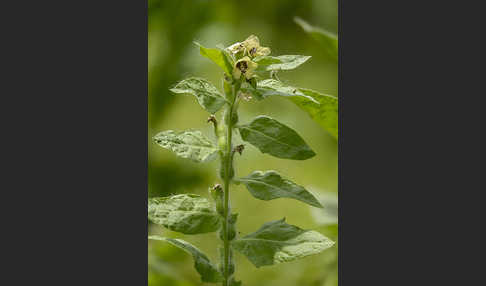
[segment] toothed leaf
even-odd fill
[[[214,85],[205,79],[196,77],[192,77],[181,81],[174,86],[175,87],[169,90],[178,94],[190,94],[196,97],[199,104],[206,110],[212,114],[216,113],[225,103],[226,101],[225,99]]]
[[[148,219],[154,223],[165,227],[173,231],[180,232],[186,234],[196,234],[214,232],[218,230],[220,226],[220,216],[216,213],[208,200],[197,195],[181,194],[168,197],[148,198]]]

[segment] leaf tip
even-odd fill
[[[324,209],[324,206],[318,201],[316,201],[316,203],[312,206],[322,209]]]
[[[295,21],[293,22],[299,23],[303,21],[303,19],[297,16],[294,16],[293,20]]]
[[[156,235],[152,235],[148,236],[148,239],[151,240],[157,240],[161,241],[165,239],[164,238],[160,236]]]
[[[301,18],[297,16],[294,17],[294,22],[300,26],[304,31],[309,31],[307,30],[311,28],[310,26],[306,21]]]

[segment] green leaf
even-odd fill
[[[192,77],[181,81],[177,83],[175,87],[169,90],[173,92],[179,94],[189,94],[194,95],[197,99],[200,105],[206,110],[212,114],[216,113],[226,102],[225,98],[221,94],[215,86],[205,79],[196,77]]]
[[[196,42],[194,42],[200,49],[200,54],[205,57],[209,59],[215,63],[220,67],[224,70],[223,71],[229,75],[231,75],[233,70],[233,66],[231,58],[225,53],[223,49],[217,48],[207,48]]]
[[[218,148],[206,137],[199,131],[195,131],[191,130],[187,131],[176,132],[171,130],[161,132],[154,136],[154,141],[159,145],[174,152],[177,156],[191,160],[195,162],[208,162],[215,158],[218,152]]]
[[[295,16],[294,20],[301,28],[318,42],[320,43],[324,50],[331,59],[337,62],[338,60],[338,39],[336,35],[329,32],[323,29],[316,27],[312,26],[302,19]]]
[[[258,65],[259,70],[271,71],[286,70],[291,70],[296,68],[307,61],[312,56],[294,55],[282,55],[277,57],[271,56],[264,56],[255,58],[254,60]]]
[[[338,98],[331,95],[323,94],[309,89],[299,88],[299,91],[308,97],[288,97],[288,99],[295,103],[298,106],[309,114],[313,120],[317,122],[335,138],[338,139]],[[309,96],[320,103],[318,104],[314,101],[309,99]]]
[[[244,184],[253,196],[262,200],[270,200],[280,198],[291,198],[296,199],[308,204],[319,208],[323,207],[313,195],[303,187],[281,177],[281,175],[275,171],[268,171],[264,172],[260,171],[255,171],[245,177],[236,179],[236,182],[240,182]]]
[[[321,252],[335,244],[332,240],[315,231],[299,229],[299,227],[287,224],[284,219],[279,220],[266,223],[257,231],[237,240],[233,241],[232,246],[233,248],[243,254],[257,267],[282,263],[291,261]]]
[[[220,273],[214,265],[210,261],[208,257],[197,248],[191,244],[183,240],[179,239],[175,239],[167,238],[155,235],[147,237],[150,239],[168,242],[169,243],[185,251],[193,256],[194,262],[194,266],[197,271],[200,275],[203,282],[216,283],[222,281],[222,277]]]
[[[322,209],[312,209],[311,212],[312,215],[317,224],[323,226],[338,225],[338,198],[337,194],[325,193],[319,193],[318,198],[319,202],[325,207]]]
[[[242,88],[242,91],[246,93],[250,93],[254,95],[257,99],[261,100],[269,96],[297,97],[301,96],[306,98],[311,101],[317,103],[312,97],[308,96],[301,92],[298,88],[291,86],[286,85],[280,81],[273,79],[266,79],[258,82],[257,83],[256,89],[252,88]]]
[[[258,116],[249,124],[238,126],[242,139],[258,148],[262,153],[266,153],[279,158],[297,160],[304,160],[316,156],[314,152],[294,130],[271,118],[266,116]]]
[[[325,94],[309,89],[295,87],[286,85],[280,81],[273,79],[266,79],[257,83],[257,89],[249,88],[242,88],[242,92],[249,93],[259,100],[264,99],[269,96],[282,96],[288,99],[305,111],[318,123],[333,136],[337,139],[338,137],[338,98],[334,96]]]
[[[220,216],[216,213],[208,200],[197,195],[183,194],[166,197],[148,198],[148,219],[154,223],[161,225],[173,231],[180,232],[186,234],[195,234],[213,232],[218,230],[220,226]]]

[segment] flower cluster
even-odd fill
[[[236,79],[240,79],[243,74],[246,80],[250,80],[254,75],[254,73],[259,64],[253,61],[254,58],[260,56],[266,56],[270,54],[270,48],[266,47],[261,47],[259,41],[258,37],[251,35],[245,41],[236,43],[232,45],[227,48],[230,53],[235,56],[237,60],[233,68],[233,77]]]

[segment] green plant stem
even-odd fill
[[[231,211],[230,200],[230,184],[233,165],[232,160],[233,160],[232,143],[233,124],[232,120],[236,99],[237,90],[233,84],[232,89],[232,94],[233,100],[227,108],[227,115],[230,120],[226,120],[226,147],[223,158],[225,171],[223,181],[224,179],[223,188],[224,194],[223,198],[224,202],[223,207],[223,240],[224,246],[223,265],[223,286],[228,286],[230,276],[229,273],[229,269],[231,261],[230,252],[229,227],[229,220]]]

